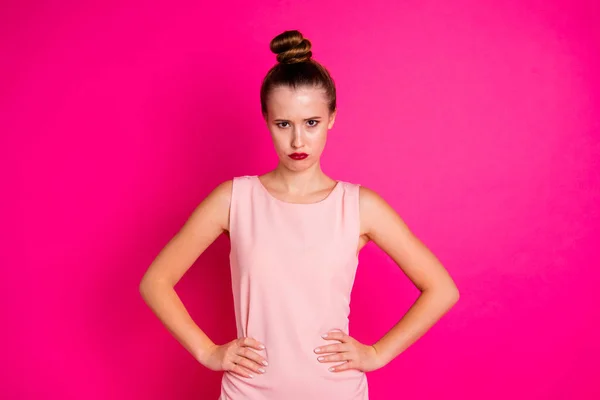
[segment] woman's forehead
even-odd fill
[[[273,89],[269,97],[280,102],[285,101],[314,102],[326,102],[327,99],[325,91],[321,88],[304,86],[296,88],[293,88],[285,86],[281,86]]]
[[[306,114],[307,118],[313,116],[327,113],[328,107],[327,100],[322,90],[315,88],[300,88],[294,89],[286,87],[282,87],[274,90],[269,97],[268,102],[268,107],[271,112],[277,114],[285,114],[302,115]]]

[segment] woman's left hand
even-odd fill
[[[327,334],[322,336],[325,340],[334,340],[342,342],[318,347],[314,350],[318,355],[318,361],[322,363],[336,362],[343,361],[343,363],[333,366],[329,369],[332,372],[338,372],[350,369],[356,369],[365,372],[373,371],[382,367],[383,363],[374,346],[366,345],[359,342],[344,332],[336,330],[328,332]]]

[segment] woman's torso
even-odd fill
[[[355,370],[331,372],[327,368],[340,363],[322,363],[317,360],[316,347],[336,342],[324,340],[321,335],[336,328],[348,333],[348,323],[350,296],[358,262],[357,251],[360,233],[359,202],[359,185],[340,181],[324,200],[309,204],[296,204],[284,202],[271,195],[255,175],[234,178],[230,214],[231,263],[232,283],[238,337],[250,336],[265,344],[266,349],[259,352],[270,362],[265,374],[254,374],[254,378],[247,378],[225,371],[222,381],[221,400],[259,399],[312,399],[367,400],[368,386],[365,373]]]

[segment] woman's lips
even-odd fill
[[[294,160],[302,160],[309,156],[305,153],[293,153],[288,156]]]

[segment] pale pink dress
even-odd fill
[[[339,363],[322,363],[317,360],[316,347],[337,342],[324,340],[321,335],[333,329],[339,329],[348,333],[349,302],[358,262],[357,251],[360,230],[359,209],[359,185],[339,181],[328,197],[318,203],[300,204],[285,202],[276,198],[266,189],[257,176],[243,176],[234,178],[230,215],[231,263],[232,283],[238,337],[250,336],[265,344],[266,349],[258,352],[270,362],[265,374],[254,373],[254,378],[247,378],[228,372],[223,373],[220,400],[368,400],[368,386],[366,374],[356,370],[329,372],[328,368]]]

